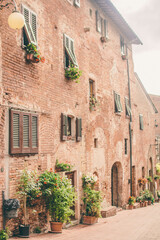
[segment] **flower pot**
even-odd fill
[[[144,202],[140,202],[140,207],[144,207]]]
[[[36,59],[32,53],[28,53],[26,56],[27,61],[29,62],[38,63],[39,61],[37,58]]]
[[[148,200],[148,205],[151,205],[151,200]]]
[[[54,222],[50,221],[50,224],[51,232],[56,233],[62,233],[62,227],[63,223],[59,222]]]
[[[29,230],[30,226],[28,225],[20,225],[19,228],[19,237],[25,238],[29,238]]]
[[[129,205],[129,210],[132,210],[133,209],[133,205]]]
[[[144,201],[144,207],[147,207],[148,205],[148,201]]]
[[[98,222],[98,218],[93,216],[83,216],[83,224],[91,225],[97,223]]]

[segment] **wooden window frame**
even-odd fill
[[[89,79],[89,97],[94,97],[95,95],[95,81],[94,81],[91,79]],[[91,90],[91,84],[92,86],[92,93]]]
[[[10,146],[9,148],[11,156],[13,154],[33,154],[34,154],[38,153],[39,137],[39,127],[38,125],[39,121],[38,116],[39,115],[26,112],[19,111],[11,109],[10,110]],[[13,116],[14,114],[18,114],[19,116],[19,148],[14,148],[13,143]],[[25,148],[23,145],[23,116],[25,115],[29,116],[29,147]],[[37,147],[33,148],[32,145],[32,117],[35,116],[37,117]]]
[[[108,39],[109,39],[108,34],[108,22],[107,20],[102,18],[99,13],[100,12],[96,11],[96,28],[97,32],[99,32],[102,36],[103,38]]]
[[[64,44],[65,54],[67,54],[72,64],[78,67],[78,62],[77,64],[76,56],[74,48],[74,40],[65,34],[63,34],[63,38]],[[67,67],[66,64],[66,56],[65,59],[65,68]]]
[[[125,155],[129,154],[128,153],[128,139],[125,138],[124,141],[125,145],[124,143],[125,147],[124,145],[125,149]]]
[[[139,114],[139,120],[140,130],[144,130],[143,117],[143,115],[141,114]]]
[[[131,115],[131,109],[129,105],[129,99],[125,97],[125,113],[127,117],[130,117]]]
[[[61,113],[61,141],[75,140],[75,134],[76,136],[75,129],[75,117],[72,115]],[[71,120],[71,132],[72,133],[68,134],[68,118],[72,119]]]

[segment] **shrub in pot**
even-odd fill
[[[37,178],[36,172],[34,171],[29,171],[25,169],[26,170],[23,170],[21,175],[17,194],[18,194],[22,204],[22,206],[24,218],[23,225],[22,223],[19,227],[19,233],[21,237],[29,237],[29,227],[27,215],[27,203],[30,198],[31,200],[31,195],[32,197],[35,192],[38,195],[40,192],[38,185],[39,184],[36,180]]]
[[[99,217],[101,217],[101,204],[102,200],[101,193],[102,192],[94,190],[94,186],[97,180],[97,177],[93,175],[89,174],[87,176],[83,176],[82,179],[83,192],[84,194],[82,199],[84,204],[84,210],[83,223],[86,224],[92,224],[97,222]]]
[[[51,171],[46,171],[40,175],[39,178],[40,187],[42,192],[42,197],[44,200],[50,216],[51,218],[51,230],[52,232],[61,233],[62,231],[62,224],[65,222],[70,221],[70,217],[74,215],[74,211],[70,208],[74,205],[75,199],[75,192],[74,188],[71,184],[71,181],[66,177],[60,177],[60,175]]]

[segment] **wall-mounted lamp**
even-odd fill
[[[9,8],[9,5],[14,5],[14,9],[12,13],[9,15],[8,20],[9,27],[13,29],[20,29],[24,26],[25,22],[24,16],[21,13],[17,11],[17,7],[15,1],[16,0],[11,0],[12,2],[4,4],[5,5],[1,5],[0,9],[1,11],[4,7]],[[2,3],[5,0],[1,0]]]

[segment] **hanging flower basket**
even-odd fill
[[[33,44],[31,43],[27,45],[25,49],[26,51],[26,59],[28,62],[37,63],[41,62],[43,63],[45,62],[45,58],[41,56],[41,54],[37,49],[37,47]]]
[[[72,66],[68,66],[65,70],[65,77],[69,80],[76,81],[74,82],[79,83],[79,79],[82,74],[82,70],[81,72],[78,67],[72,64],[70,65]]]

